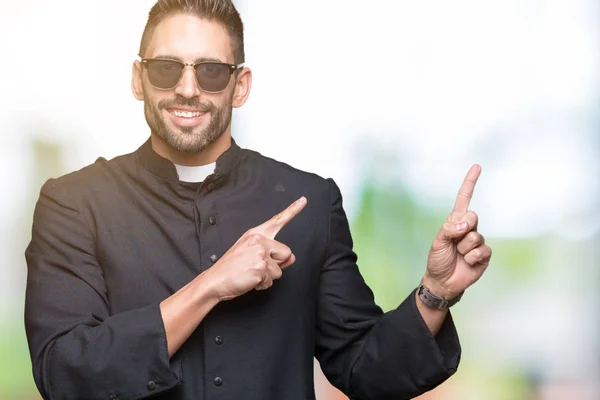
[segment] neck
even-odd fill
[[[209,145],[204,149],[199,152],[194,153],[182,152],[176,150],[167,144],[166,142],[153,132],[152,131],[151,138],[152,148],[156,153],[165,158],[178,165],[187,166],[203,166],[215,162],[219,156],[225,152],[231,145],[231,136],[230,131],[228,128],[215,142]]]

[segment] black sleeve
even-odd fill
[[[364,400],[371,399],[403,399],[415,397],[439,385],[456,371],[461,351],[457,333],[450,314],[434,339],[417,308],[414,290],[396,310],[384,314],[374,302],[373,293],[366,284],[357,267],[357,256],[352,250],[353,244],[339,189],[330,178],[331,194],[330,235],[326,260],[322,271],[318,303],[316,357],[330,382],[352,398]]]
[[[174,387],[181,379],[180,372],[171,366],[166,343],[166,335],[158,303],[110,316],[107,294],[102,269],[95,256],[94,238],[88,225],[68,194],[63,191],[54,179],[43,186],[35,210],[31,241],[25,253],[28,267],[25,313],[25,322],[35,381],[44,399],[80,399],[143,398]]]

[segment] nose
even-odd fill
[[[194,67],[189,66],[185,66],[182,72],[182,76],[175,89],[175,93],[187,98],[192,98],[200,95],[200,91],[196,80]]]

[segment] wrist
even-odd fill
[[[417,297],[421,300],[419,301],[431,309],[442,310],[446,310],[459,302],[463,295],[464,291],[455,295],[430,277],[426,276],[422,280],[417,290]]]
[[[217,305],[221,300],[219,292],[214,280],[208,275],[208,270],[203,272],[195,278],[192,282],[194,297],[195,297],[194,301],[198,304],[210,305],[211,308]]]
[[[460,293],[454,293],[448,290],[444,285],[440,284],[437,280],[432,278],[427,272],[422,279],[421,283],[425,287],[433,294],[439,297],[446,299],[450,299],[457,296]]]

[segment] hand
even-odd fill
[[[450,299],[456,296],[478,280],[487,268],[492,254],[490,246],[485,245],[485,238],[477,231],[478,217],[475,212],[468,210],[470,201],[472,197],[475,185],[481,172],[480,165],[473,165],[467,174],[458,194],[453,210],[434,240],[429,253],[427,269],[423,282],[425,286],[438,296]]]
[[[245,232],[237,241],[221,258],[217,263],[204,272],[213,284],[215,293],[219,301],[229,300],[244,294],[253,289],[262,290],[270,288],[275,280],[282,276],[283,270],[295,262],[295,257],[290,248],[274,239],[281,229],[297,215],[301,212],[307,203],[307,198],[303,197],[292,203],[289,207],[266,222]]]

